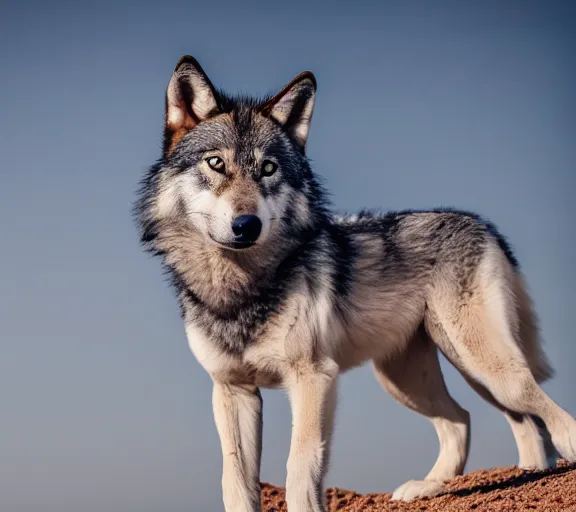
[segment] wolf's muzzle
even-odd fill
[[[257,241],[262,229],[262,221],[255,215],[240,215],[232,222],[232,230],[234,233],[236,242],[251,244]]]

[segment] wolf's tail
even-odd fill
[[[539,382],[543,382],[553,377],[554,371],[543,349],[538,320],[533,304],[533,302],[528,292],[526,283],[519,269],[514,269],[513,285],[513,293],[516,299],[516,304],[519,323],[517,340],[524,354],[535,379]]]

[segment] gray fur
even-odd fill
[[[424,481],[409,481],[394,492],[395,500],[441,493],[445,481],[464,471],[469,446],[469,415],[448,395],[437,360],[437,346],[481,394],[505,413],[513,429],[523,467],[546,467],[544,446],[532,417],[542,418],[560,455],[576,461],[576,422],[536,385],[553,375],[539,342],[536,318],[517,262],[508,244],[492,224],[471,213],[446,210],[373,214],[367,212],[340,218],[333,214],[304,154],[317,83],[311,73],[301,74],[277,95],[261,101],[228,97],[214,88],[196,61],[186,56],[177,67],[168,89],[164,155],[143,180],[136,211],[145,247],[162,258],[176,289],[191,349],[214,381],[214,410],[224,457],[223,493],[226,511],[259,511],[259,486],[261,399],[257,388],[283,386],[288,390],[293,410],[293,436],[288,464],[287,499],[291,512],[322,512],[322,483],[328,462],[338,374],[372,360],[379,381],[397,400],[432,419],[442,445],[437,463]],[[250,248],[238,248],[230,226],[236,215],[260,215],[264,228],[261,236]],[[211,171],[206,162],[215,155],[224,162],[226,172]],[[273,177],[262,174],[263,162],[270,160],[279,166]]]

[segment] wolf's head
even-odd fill
[[[248,98],[231,98],[216,89],[195,59],[186,55],[178,63],[167,87],[163,157],[151,171],[145,184],[145,193],[140,205],[140,215],[144,230],[143,240],[151,243],[162,224],[177,222],[205,243],[227,251],[240,251],[276,243],[283,238],[299,236],[303,231],[311,229],[322,211],[322,193],[311,171],[304,151],[311,121],[316,89],[316,80],[310,71],[300,74],[274,96],[260,101]]]

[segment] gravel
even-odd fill
[[[327,489],[326,494],[329,512],[348,512],[423,511],[429,512],[474,511],[521,511],[525,510],[549,512],[563,510],[571,510],[576,512],[576,464],[569,465],[563,461],[559,461],[556,467],[545,471],[524,471],[514,467],[486,469],[472,472],[456,478],[448,483],[445,493],[435,498],[415,500],[409,503],[390,501],[391,493],[361,495],[353,491],[336,488]],[[287,512],[284,489],[263,482],[262,487],[262,512]]]

